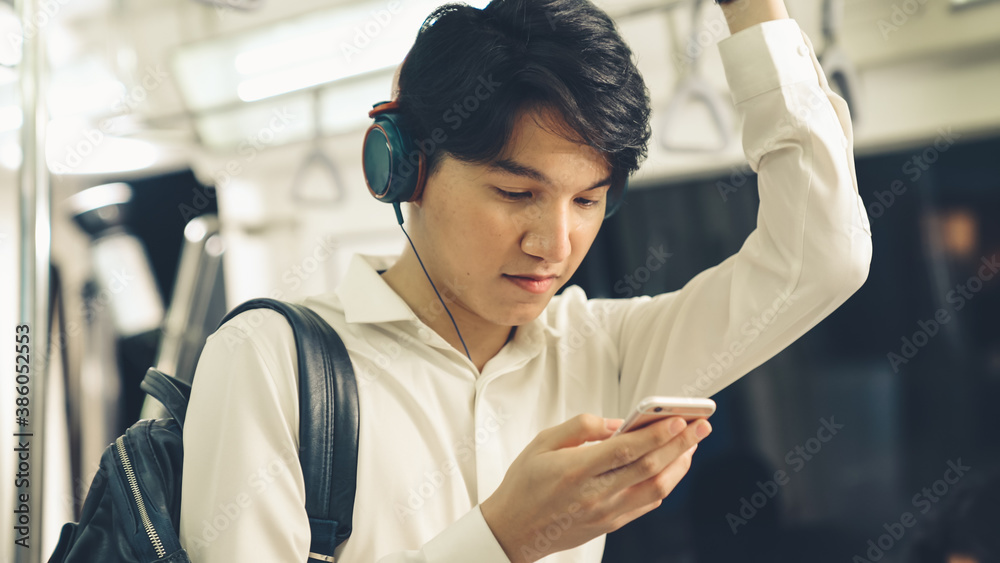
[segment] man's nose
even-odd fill
[[[522,250],[526,253],[553,263],[560,263],[566,260],[571,252],[570,234],[572,226],[572,219],[571,212],[566,206],[559,203],[552,202],[548,205],[533,205],[531,220],[526,223],[527,228],[522,240]]]

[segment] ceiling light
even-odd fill
[[[83,120],[62,118],[53,120],[49,124],[46,141],[46,160],[49,170],[55,174],[97,174],[123,172],[145,169],[157,164],[162,152],[154,145],[143,140],[113,137],[104,133]]]

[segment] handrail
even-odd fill
[[[852,61],[838,44],[838,37],[841,26],[844,9],[844,0],[824,0],[822,8],[822,31],[825,41],[825,45],[822,53],[818,58],[828,80],[839,92],[846,101],[851,114],[851,119],[856,122],[858,118],[857,95],[856,84],[858,84],[858,75]]]
[[[661,120],[660,144],[665,149],[677,151],[710,152],[723,150],[730,145],[733,137],[731,120],[728,108],[731,104],[720,95],[718,91],[698,73],[698,64],[703,47],[698,44],[699,27],[701,12],[702,0],[691,0],[692,17],[691,28],[687,42],[687,47],[681,57],[685,63],[672,96],[665,108]],[[699,101],[708,108],[711,117],[720,141],[719,145],[707,147],[697,147],[673,142],[666,133],[685,104],[690,101]]]
[[[294,174],[290,191],[292,199],[295,203],[314,205],[329,205],[338,203],[343,199],[344,193],[343,185],[339,171],[334,161],[329,158],[322,148],[321,138],[322,132],[322,119],[320,95],[320,91],[316,89],[313,93],[313,110],[314,126],[312,147]],[[301,193],[306,172],[312,165],[319,166],[332,181],[332,193],[326,197],[317,197],[313,195]]]
[[[194,366],[208,330],[207,318],[211,311],[212,299],[222,263],[224,247],[220,233],[220,223],[215,215],[203,215],[194,218],[185,226],[184,233],[185,240],[181,251],[180,262],[169,307],[163,325],[163,332],[154,365],[159,370],[187,383],[192,383]],[[160,418],[167,416],[166,409],[154,398],[145,396],[139,419]]]
[[[18,195],[20,238],[19,290],[20,294],[18,325],[28,325],[30,379],[23,397],[27,399],[27,425],[15,427],[15,439],[28,442],[30,479],[23,488],[14,480],[13,510],[20,505],[20,495],[27,495],[28,520],[27,527],[30,535],[25,548],[12,541],[6,548],[13,551],[10,561],[14,563],[41,563],[44,537],[43,488],[45,474],[43,461],[45,430],[46,361],[49,342],[49,271],[51,259],[51,192],[50,177],[45,158],[45,136],[48,117],[44,101],[46,60],[44,46],[46,26],[38,26],[34,34],[24,34],[18,73],[23,121],[21,128],[22,161],[18,174],[19,190]],[[38,9],[37,0],[17,0],[16,9],[22,22],[35,21]]]

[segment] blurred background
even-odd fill
[[[138,418],[154,412],[137,385],[150,365],[190,381],[202,345],[227,310],[253,296],[293,299],[335,288],[352,253],[397,253],[404,242],[391,209],[367,195],[358,156],[371,105],[389,98],[392,74],[436,0],[199,0],[0,0],[0,323],[9,343],[0,347],[2,414],[0,507],[0,561],[45,561],[64,522],[76,519],[104,448]],[[972,554],[975,528],[961,523],[973,513],[997,516],[997,400],[1000,396],[1000,13],[1000,2],[985,0],[794,0],[787,9],[808,34],[835,88],[849,101],[854,122],[858,184],[872,225],[874,255],[867,283],[846,304],[793,345],[718,395],[713,436],[701,446],[690,473],[662,507],[609,536],[604,561],[917,561],[948,561],[946,544],[966,530],[964,553]],[[746,164],[716,42],[729,35],[720,8],[687,0],[601,0],[635,53],[654,106],[649,158],[635,178],[625,207],[607,223],[574,280],[594,297],[668,293],[737,251],[757,222],[757,179]],[[16,432],[32,431],[32,513],[31,550],[14,547]],[[33,359],[29,426],[15,426],[14,326],[30,323]],[[704,97],[678,95],[694,78],[710,85]],[[659,268],[647,268],[650,257],[665,256]]]

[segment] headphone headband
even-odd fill
[[[398,115],[400,109],[398,100],[376,103],[368,114],[375,120],[365,134],[363,146],[363,168],[366,184],[372,196],[383,202],[395,204],[406,201],[415,201],[421,196],[426,180],[426,155],[417,147],[401,125]]]
[[[373,106],[373,109],[368,112],[368,117],[373,118],[378,115],[388,112],[399,112],[400,108],[398,98],[391,101],[381,102]]]

